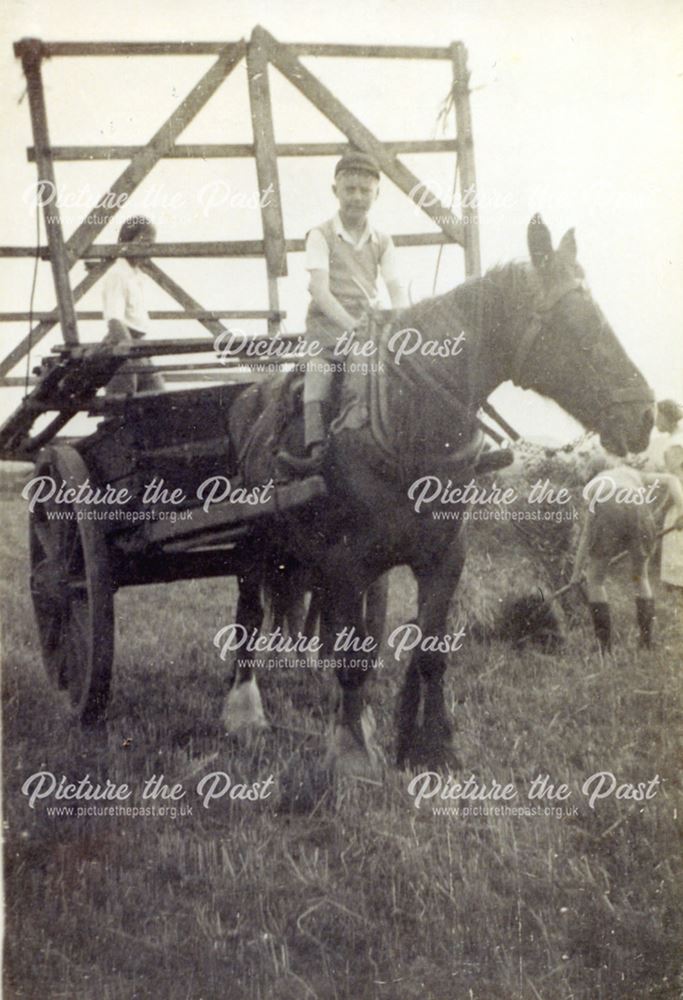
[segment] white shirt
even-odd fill
[[[144,303],[145,275],[138,268],[134,267],[124,258],[119,258],[108,270],[103,280],[103,312],[105,321],[116,319],[128,327],[146,334],[150,326],[148,313]]]
[[[309,232],[306,242],[306,260],[305,265],[307,270],[320,270],[329,271],[329,248],[324,236],[319,229],[314,229]],[[396,282],[400,280],[396,249],[391,238],[380,260],[380,273],[385,283]],[[339,213],[334,216],[335,233],[349,244],[359,249],[369,240],[379,241],[377,233],[366,221],[366,228],[357,241],[343,226]]]
[[[683,426],[670,433],[660,432],[655,428],[652,433],[647,454],[647,468],[659,472],[669,471],[680,476],[681,459],[680,452],[683,448]]]

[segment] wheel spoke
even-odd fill
[[[32,522],[35,535],[46,557],[55,561],[59,558],[59,543],[56,535],[54,522],[43,520],[36,517]]]
[[[76,553],[81,551],[80,544],[80,539],[78,527],[75,521],[68,520],[60,523],[60,561],[66,571],[71,569],[73,558]]]
[[[90,649],[89,638],[89,610],[87,602],[72,595],[69,605],[65,634],[65,647],[67,651],[67,668],[65,680],[72,700],[75,704],[79,700],[88,677]]]
[[[31,576],[31,591],[33,598],[47,609],[50,604],[57,608],[62,602],[60,598],[60,577],[53,562],[48,557],[33,565]]]

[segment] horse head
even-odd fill
[[[654,397],[643,376],[629,358],[583,281],[584,274],[577,260],[577,250],[573,228],[565,234],[556,251],[552,245],[551,234],[539,216],[535,214],[528,226],[528,245],[532,266],[529,274],[534,288],[532,314],[527,326],[515,340],[512,350],[513,381],[525,388],[530,388],[553,399],[587,428],[598,433],[605,449],[618,455],[642,451],[647,447],[654,420]]]

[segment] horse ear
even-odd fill
[[[563,258],[563,261],[571,265],[575,265],[577,256],[577,248],[575,236],[575,230],[572,228],[563,236],[558,248],[557,254]]]
[[[549,230],[538,213],[533,216],[528,226],[527,233],[528,248],[531,260],[535,268],[539,270],[545,270],[552,261],[553,253],[551,235]]]

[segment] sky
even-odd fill
[[[260,23],[281,41],[443,45],[461,39],[468,47],[483,267],[526,255],[526,225],[539,210],[557,242],[568,228],[575,226],[580,258],[593,293],[622,342],[659,396],[683,397],[683,235],[680,186],[683,169],[683,5],[677,0],[466,0],[462,1],[345,0],[344,4],[305,0],[215,0],[94,3],[90,0],[5,0],[0,42],[0,94],[5,139],[0,155],[2,244],[34,245],[36,226],[33,197],[36,174],[24,151],[32,143],[21,66],[13,57],[12,42],[27,35],[50,40],[237,40]],[[51,136],[53,144],[145,143],[210,64],[212,57],[55,58],[43,66]],[[140,210],[156,219],[160,241],[260,238],[260,213],[243,202],[258,189],[253,163],[245,160],[162,161],[131,200],[126,215]],[[451,80],[448,64],[311,58],[305,62],[380,139],[440,137],[438,114]],[[262,308],[266,305],[265,270],[262,261],[164,261],[164,267],[208,308]],[[299,237],[335,211],[330,187],[333,159],[282,159],[280,169],[286,236]],[[180,142],[251,142],[244,64],[237,69],[182,136]],[[577,436],[580,428],[553,405],[507,385],[493,399],[505,416],[526,436],[562,442]],[[66,237],[126,162],[56,164]],[[273,68],[270,73],[277,141],[326,141],[340,136]],[[386,178],[373,213],[376,226],[391,232],[430,231],[433,227]],[[0,260],[0,309],[28,310],[33,262]],[[279,281],[288,330],[302,330],[307,297],[302,255],[289,255],[289,275]],[[433,292],[437,250],[401,250],[402,273],[414,300]],[[448,202],[453,178],[453,155],[407,155],[404,161]],[[463,280],[462,252],[451,246],[443,254],[435,287],[440,292]],[[40,267],[33,308],[49,309],[55,304],[48,264]],[[2,324],[3,356],[27,331],[27,325]],[[0,416],[4,419],[20,399],[21,390],[0,388]],[[151,287],[150,308],[169,308],[165,294]],[[188,335],[194,331],[177,322],[160,330],[161,335]],[[82,323],[82,339],[99,339],[101,325]],[[35,349],[32,364],[59,339],[55,332]],[[114,242],[122,215],[102,233],[101,242]],[[79,306],[99,309],[101,295],[95,288]]]

